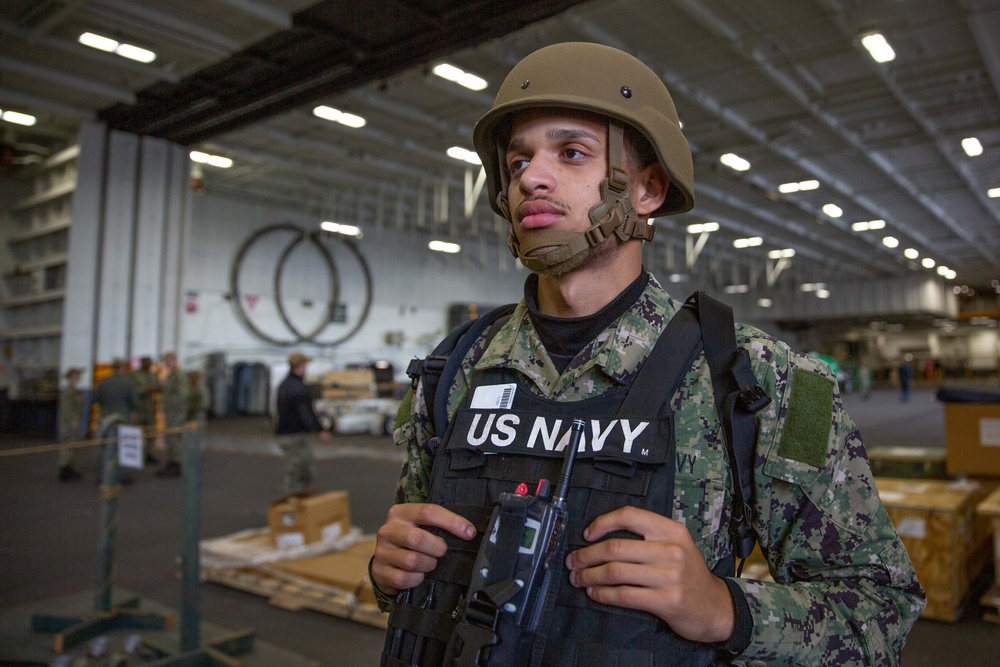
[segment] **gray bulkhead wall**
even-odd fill
[[[189,152],[185,148],[155,139],[108,130],[100,123],[90,122],[82,124],[80,139],[79,173],[70,229],[61,361],[63,370],[73,365],[89,369],[95,364],[108,363],[116,357],[156,356],[179,345],[178,311],[183,242],[189,189],[185,187]],[[88,374],[83,383],[94,381]]]

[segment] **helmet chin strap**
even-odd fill
[[[512,227],[508,242],[511,253],[528,269],[537,272],[549,272],[562,273],[579,265],[591,248],[605,241],[613,233],[623,242],[633,238],[651,241],[656,229],[646,222],[640,221],[629,197],[627,172],[621,167],[624,150],[624,129],[622,123],[609,118],[608,161],[608,175],[600,184],[601,201],[589,210],[588,215],[592,225],[586,232],[556,231],[543,230],[535,233],[523,243],[518,241]],[[497,203],[507,219],[513,223],[506,192],[509,184],[505,164],[501,163],[499,172],[502,180],[502,187],[497,197]],[[547,247],[553,249],[534,255],[535,250]],[[503,155],[498,149],[497,155]]]

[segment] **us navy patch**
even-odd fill
[[[485,453],[509,453],[538,456],[561,457],[568,443],[572,419],[518,410],[463,410],[459,411],[449,445],[450,449],[454,448],[479,451]],[[587,426],[576,455],[581,458],[594,457],[623,459],[642,463],[661,464],[667,460],[670,438],[669,418],[657,419],[625,418],[610,417],[585,420]]]

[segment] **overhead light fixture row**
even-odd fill
[[[329,121],[334,122],[356,129],[365,126],[367,122],[365,118],[357,115],[342,111],[338,109],[324,105],[320,105],[313,109],[313,114],[318,117]]]
[[[32,126],[37,123],[37,119],[34,115],[8,110],[0,110],[0,119],[7,122],[14,124],[26,126]]]
[[[819,180],[805,180],[807,181],[795,182],[790,182],[781,184],[777,187],[780,194],[788,194],[803,191],[809,191],[818,189],[820,185]]]
[[[718,222],[707,222],[703,223],[690,224],[687,228],[687,233],[692,234],[711,233],[719,230],[720,226]]]
[[[863,36],[861,40],[862,44],[876,62],[881,63],[885,63],[894,60],[896,56],[895,52],[884,36],[880,33],[875,32]]]
[[[995,188],[990,188],[987,192],[988,198],[1000,198],[1000,186]]]
[[[221,156],[213,155],[200,151],[191,151],[189,156],[192,161],[201,164],[207,164],[219,168],[227,169],[233,167],[233,160],[229,158]]]
[[[884,220],[876,219],[877,220],[863,221],[856,222],[852,224],[852,230],[857,232],[883,229],[886,224]]]
[[[454,254],[460,252],[461,248],[459,244],[437,240],[433,240],[428,243],[428,248],[433,251],[441,252],[450,254]]]
[[[333,222],[331,221],[325,221],[320,224],[321,229],[328,232],[353,237],[361,237],[361,229],[357,226]]]
[[[79,43],[92,48],[143,63],[152,63],[158,55],[154,52],[128,43],[123,43],[111,38],[91,32],[83,32],[78,39]]]
[[[733,241],[733,247],[743,249],[741,248],[756,247],[762,245],[763,241],[762,237],[752,237],[737,239]]]
[[[832,218],[840,218],[843,214],[843,210],[835,204],[830,203],[823,205],[822,209],[823,213]]]
[[[983,153],[983,147],[979,140],[975,137],[968,137],[961,140],[961,145],[966,154],[970,157],[977,157]]]
[[[475,165],[482,165],[482,162],[477,153],[458,146],[452,146],[445,152],[449,157]]]
[[[771,259],[775,259],[790,258],[795,256],[796,252],[793,248],[788,248],[786,249],[781,249],[769,251],[768,256]]]
[[[735,170],[740,172],[749,170],[750,166],[751,166],[749,162],[743,158],[733,153],[727,153],[720,156],[719,161],[723,164]]]
[[[443,63],[436,66],[432,69],[432,73],[440,77],[474,91],[484,90],[488,84],[484,79],[447,63]]]

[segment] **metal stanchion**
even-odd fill
[[[183,461],[184,491],[183,516],[183,545],[181,559],[182,585],[182,604],[180,624],[181,644],[181,651],[193,650],[200,645],[200,560],[199,547],[201,528],[201,449],[202,429],[200,425],[196,430],[189,430],[184,434],[185,445]]]

